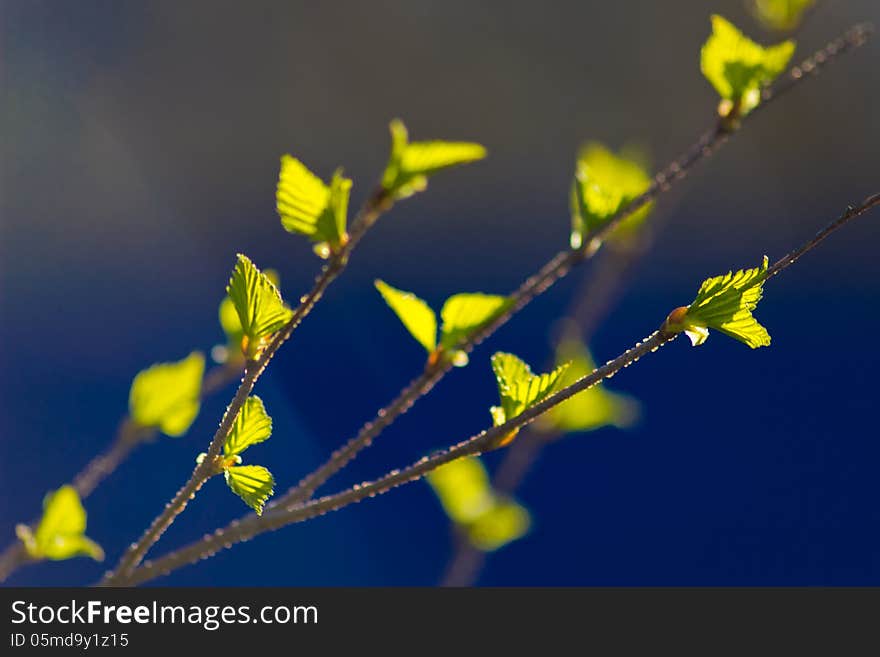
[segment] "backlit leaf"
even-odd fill
[[[231,490],[259,515],[261,515],[265,502],[274,492],[274,479],[270,471],[263,466],[253,465],[233,466],[225,469],[224,473],[227,484]]]
[[[226,348],[230,351],[238,352],[242,350],[242,341],[244,334],[238,314],[233,303],[228,294],[221,301],[218,311],[219,319],[222,328],[227,338],[227,344]],[[273,269],[267,269],[262,272],[275,286],[280,292],[280,278],[278,272]]]
[[[396,119],[390,123],[392,142],[391,154],[382,179],[382,187],[393,197],[399,199],[407,197],[426,188],[428,176],[446,168],[482,159],[486,156],[486,149],[479,144],[467,142],[428,141],[420,142],[409,142],[407,129],[401,121]]]
[[[411,293],[397,289],[380,280],[376,280],[375,285],[383,298],[414,338],[431,354],[436,348],[437,322],[435,313],[425,302]]]
[[[491,357],[492,367],[496,377],[501,402],[500,407],[493,407],[492,413],[494,424],[498,426],[514,418],[525,410],[538,403],[561,387],[562,375],[568,367],[567,363],[556,368],[551,372],[538,375],[533,374],[528,365],[513,354],[498,352]]]
[[[471,523],[466,529],[469,540],[476,548],[486,552],[497,550],[511,542],[520,538],[526,534],[531,524],[530,514],[523,506],[514,501],[508,500],[499,500],[495,505]]]
[[[183,435],[188,430],[198,413],[200,405],[200,394],[205,364],[203,355],[199,352],[194,352],[181,361],[157,364],[138,373],[134,379],[130,390],[129,401],[129,413],[133,422],[142,427],[155,427],[167,435],[177,437]]]
[[[226,458],[239,455],[249,447],[266,440],[272,435],[272,421],[266,412],[262,400],[256,396],[250,396],[244,403],[225,441],[223,451]]]
[[[24,525],[17,526],[16,531],[30,557],[36,559],[63,560],[78,556],[88,556],[99,561],[104,559],[104,553],[99,545],[84,535],[86,527],[86,512],[75,489],[68,484],[45,496],[43,515],[35,531]]]
[[[239,319],[244,337],[246,338],[248,355],[252,357],[257,354],[264,338],[267,338],[285,326],[292,316],[292,311],[286,307],[277,288],[268,277],[258,269],[246,256],[239,254],[236,265],[227,287],[227,292]]]
[[[442,324],[441,329],[441,345],[446,349],[451,349],[467,340],[476,332],[495,318],[509,307],[510,301],[507,297],[477,293],[462,293],[451,296],[445,303],[441,311]]]
[[[806,11],[815,4],[815,0],[751,0],[748,4],[750,9],[757,20],[766,28],[773,30],[785,32],[795,29],[800,23]]]

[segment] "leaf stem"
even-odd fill
[[[257,381],[275,354],[319,301],[330,284],[335,281],[347,266],[349,255],[360,240],[382,214],[392,206],[393,200],[379,187],[366,201],[353,222],[348,242],[336,253],[332,255],[316,279],[312,288],[301,300],[287,324],[277,333],[256,360],[246,363],[244,376],[213,437],[203,460],[196,466],[188,480],[150,525],[138,541],[130,546],[123,555],[115,569],[106,575],[103,581],[104,585],[116,585],[141,562],[146,553],[174,521],[201,487],[212,475],[211,463],[220,452],[222,445],[243,405],[253,390]]]

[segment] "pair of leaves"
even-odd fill
[[[815,0],[750,0],[749,8],[757,20],[766,28],[777,31],[786,32],[793,30],[799,25],[806,11],[815,4]]]
[[[487,471],[479,457],[464,457],[446,464],[429,473],[426,478],[439,500],[448,517],[463,531],[473,545],[482,551],[494,551],[523,536],[529,528],[530,518],[528,511],[518,503],[499,495],[492,489]]]
[[[284,155],[281,160],[281,167],[276,192],[276,205],[283,228],[289,232],[305,235],[315,243],[315,253],[325,258],[340,251],[348,240],[347,227],[348,206],[352,181],[343,176],[341,167],[334,173],[329,184],[326,184],[297,159],[289,155]]]
[[[103,560],[104,552],[98,544],[84,535],[87,517],[77,492],[73,486],[66,485],[46,495],[43,502],[43,514],[35,530],[23,524],[16,526],[16,534],[22,542],[29,557],[35,559],[63,560],[78,556],[88,556],[97,561]]]
[[[157,364],[138,373],[133,380],[129,397],[129,413],[133,422],[140,427],[158,429],[169,436],[178,437],[186,433],[198,414],[200,406],[200,396],[205,364],[204,356],[199,352],[194,352],[180,361]]]
[[[255,395],[247,398],[224,442],[222,459],[220,459],[218,471],[222,470],[227,486],[260,516],[265,502],[274,492],[274,477],[267,468],[257,465],[241,465],[241,454],[251,446],[267,440],[272,434],[272,419],[266,412],[262,400]],[[205,458],[205,454],[200,454],[197,460],[199,464]]]
[[[391,150],[390,157],[382,178],[382,188],[393,199],[403,199],[427,188],[427,177],[441,170],[482,159],[486,156],[486,150],[482,145],[468,142],[428,141],[418,142],[409,142],[408,132],[402,121],[395,119],[390,123],[391,141]]]
[[[762,297],[768,262],[766,255],[761,266],[710,278],[703,282],[694,301],[686,308],[673,311],[667,321],[669,328],[685,332],[695,347],[707,339],[710,327],[754,348],[770,345],[771,339],[766,329],[753,317],[752,312]]]
[[[237,262],[227,287],[227,294],[238,317],[242,337],[241,342],[243,352],[250,359],[256,358],[272,336],[289,322],[293,313],[285,304],[278,289],[269,276],[262,272],[244,255],[238,253]]]
[[[715,88],[722,99],[718,112],[722,117],[735,119],[746,115],[760,103],[762,87],[773,81],[787,66],[795,50],[795,42],[791,40],[772,46],[764,47],[749,39],[732,24],[720,16],[714,14],[711,19],[713,32],[701,49],[701,69],[705,77]]]
[[[490,411],[495,426],[499,426],[512,419],[552,394],[562,387],[562,376],[568,367],[568,363],[564,363],[550,372],[537,375],[533,374],[529,366],[515,355],[498,351],[491,358],[491,362],[498,386],[500,405],[491,407]],[[508,444],[515,437],[518,430],[515,430],[494,445],[498,447]]]
[[[629,396],[609,391],[600,383],[579,393],[551,409],[537,420],[534,426],[539,431],[562,434],[593,431],[606,426],[613,426],[619,428],[628,428],[636,422],[640,413],[638,402]],[[556,362],[558,366],[568,363],[569,365],[560,378],[560,387],[568,386],[596,369],[595,364],[585,345],[577,339],[568,338],[560,341],[556,351]]]
[[[426,350],[430,357],[441,351],[449,355],[456,364],[462,364],[462,353],[455,352],[457,348],[509,307],[510,301],[508,297],[478,293],[463,293],[454,295],[448,298],[441,309],[441,324],[438,343],[437,318],[435,313],[424,301],[413,294],[393,287],[378,279],[375,286],[389,306],[395,313],[410,333]]]
[[[572,229],[571,245],[575,250],[583,245],[585,235],[601,227],[627,204],[649,188],[651,180],[645,167],[636,156],[623,152],[617,155],[599,143],[590,143],[581,149],[577,161],[571,196]],[[620,223],[611,233],[610,239],[625,239],[633,236],[650,212],[654,204],[647,204]]]

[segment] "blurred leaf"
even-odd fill
[[[285,326],[292,316],[292,311],[285,306],[278,290],[269,278],[256,267],[246,256],[239,254],[236,265],[227,287],[227,292],[237,313],[246,344],[246,350],[248,357],[254,357],[263,345],[264,340]]]
[[[426,480],[434,491],[448,517],[457,525],[465,530],[465,534],[474,546],[485,551],[495,550],[525,534],[529,525],[529,513],[516,502],[498,496],[491,487],[489,477],[481,460],[476,457],[465,457],[457,459],[438,468],[428,474]]]
[[[397,289],[380,280],[376,280],[374,284],[388,305],[395,313],[414,338],[430,353],[435,352],[437,327],[436,316],[433,310],[422,300],[411,293]]]
[[[157,364],[138,373],[133,380],[129,397],[129,412],[132,420],[141,427],[155,427],[170,436],[178,437],[186,433],[198,414],[200,406],[200,394],[205,364],[203,355],[199,352],[192,352],[189,356],[178,362]]]
[[[492,367],[496,377],[501,404],[490,409],[495,426],[499,426],[512,419],[561,388],[562,376],[568,366],[567,362],[548,373],[534,375],[528,365],[513,354],[498,352],[491,357]],[[500,441],[497,446],[503,446],[515,437],[515,432]]]
[[[84,535],[86,527],[86,512],[75,489],[68,484],[45,496],[43,515],[34,533],[27,525],[17,525],[16,531],[29,556],[34,559],[63,560],[78,556],[88,556],[98,561],[104,560],[104,552],[99,545]]]
[[[392,143],[391,154],[382,179],[382,186],[393,198],[402,199],[427,188],[427,177],[441,170],[454,166],[482,159],[487,155],[484,147],[476,143],[435,141],[409,142],[407,130],[402,121],[395,119],[390,124]]]
[[[444,349],[452,349],[468,339],[475,333],[506,310],[510,304],[508,297],[478,293],[461,293],[449,297],[444,304],[441,313],[442,324],[441,329],[441,344]]]
[[[651,179],[645,166],[634,157],[623,153],[615,154],[599,143],[590,143],[581,149],[577,160],[571,200],[572,220],[571,246],[576,249],[581,247],[585,235],[600,228],[626,205],[649,188]],[[652,209],[654,204],[647,204],[620,223],[610,234],[610,239],[624,239],[633,237]]]
[[[761,298],[768,264],[766,255],[761,266],[753,269],[742,270],[711,278],[703,282],[694,301],[688,306],[684,315],[677,324],[673,322],[671,328],[685,331],[694,346],[701,344],[707,339],[709,328],[715,329],[754,348],[770,345],[771,339],[766,329],[753,317],[752,312]]]
[[[591,431],[607,426],[626,428],[634,424],[639,414],[639,406],[636,400],[628,396],[608,391],[603,384],[598,384],[577,394],[551,409],[537,420],[533,426],[539,431],[565,434]],[[585,345],[575,339],[567,339],[561,341],[556,350],[556,365],[571,363],[561,377],[560,387],[568,386],[580,378],[593,372],[596,368],[591,356]]]
[[[815,4],[815,0],[752,0],[747,4],[755,18],[767,29],[783,32],[791,31],[798,27],[806,11]]]
[[[705,77],[714,87],[723,100],[718,112],[724,117],[744,117],[760,103],[761,88],[770,83],[785,69],[795,50],[795,42],[791,40],[765,48],[754,42],[740,32],[736,27],[719,15],[712,15],[713,32],[701,49],[701,69]]]
[[[352,181],[343,177],[341,169],[337,169],[329,185],[325,184],[298,160],[289,155],[284,155],[281,160],[281,167],[276,194],[277,208],[283,227],[289,232],[305,235],[317,244],[316,252],[323,256],[336,251],[347,242],[348,236],[346,230],[349,197]]]
[[[262,400],[255,395],[247,398],[238,415],[231,430],[227,436],[223,448],[224,456],[228,458],[239,455],[252,445],[265,441],[272,435],[272,421],[266,412]]]
[[[224,473],[227,484],[231,490],[259,515],[261,515],[265,502],[274,492],[274,479],[270,471],[262,466],[252,465],[234,466],[226,468]]]

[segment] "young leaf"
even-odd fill
[[[733,25],[719,15],[712,15],[713,32],[701,49],[701,69],[705,77],[715,88],[722,99],[718,113],[725,118],[738,118],[746,115],[760,103],[761,89],[784,71],[795,50],[795,42],[789,40],[774,46],[764,47],[754,42],[744,35]]]
[[[78,556],[88,556],[98,561],[104,560],[104,552],[99,545],[84,535],[86,527],[86,514],[76,490],[71,485],[66,485],[45,496],[43,515],[34,533],[27,525],[17,525],[16,531],[29,556],[34,559],[63,560]]]
[[[392,198],[403,199],[427,188],[427,177],[441,170],[454,166],[482,159],[487,155],[484,147],[476,143],[435,141],[417,142],[409,142],[407,130],[402,121],[395,119],[390,124],[392,143],[390,158],[382,178],[382,187]]]
[[[227,287],[227,292],[237,313],[244,337],[244,350],[251,359],[256,356],[267,338],[282,328],[292,318],[292,311],[286,307],[277,288],[265,274],[259,271],[249,258],[239,253],[236,265]]]
[[[806,11],[815,4],[815,0],[751,0],[748,4],[754,16],[765,28],[783,32],[794,30],[800,23]]]
[[[496,377],[501,405],[489,409],[495,426],[500,426],[553,393],[561,387],[562,375],[568,367],[567,363],[556,368],[551,372],[535,376],[526,363],[511,353],[496,352],[491,359],[492,367]],[[500,440],[496,447],[507,445],[516,435],[515,431]]]
[[[397,289],[380,280],[375,280],[375,286],[389,306],[395,313],[414,338],[427,350],[429,354],[434,352],[436,348],[437,323],[434,311],[422,300],[411,293]]]
[[[244,333],[236,308],[228,294],[221,301],[218,311],[219,321],[227,339],[226,347],[218,346],[221,350],[225,349],[224,354],[242,352]],[[272,284],[280,291],[280,278],[278,272],[272,268],[262,271]],[[229,357],[226,355],[217,362],[224,362]]]
[[[550,410],[536,421],[534,426],[540,431],[566,434],[570,433],[594,431],[605,426],[624,428],[632,426],[638,418],[639,406],[636,400],[628,396],[608,391],[601,383],[581,392]],[[595,370],[595,365],[585,345],[575,339],[565,339],[560,342],[556,351],[556,365],[571,363],[561,378],[560,387],[564,387]]]
[[[225,469],[224,474],[227,486],[260,516],[265,502],[274,492],[274,479],[270,471],[262,466],[252,465],[232,466]]]
[[[142,427],[155,427],[167,435],[177,437],[185,434],[197,416],[200,406],[200,394],[205,364],[203,355],[199,352],[192,352],[189,356],[177,362],[157,364],[138,373],[133,380],[129,397],[129,413],[133,422]]]
[[[685,331],[694,346],[704,343],[708,336],[708,329],[715,329],[754,348],[769,346],[771,339],[766,329],[753,317],[752,312],[761,298],[768,263],[766,255],[761,266],[707,279],[701,286],[695,299],[686,309],[673,311],[667,321],[670,328]]]
[[[337,169],[329,185],[325,184],[298,160],[289,155],[284,155],[281,160],[281,167],[276,194],[276,204],[282,225],[287,231],[304,235],[316,243],[316,252],[325,257],[336,252],[347,242],[348,236],[346,230],[348,203],[352,181],[343,177],[341,169]]]
[[[453,349],[503,312],[509,307],[510,301],[507,297],[477,293],[462,293],[454,295],[447,299],[441,310],[441,346],[445,349]]]
[[[226,438],[223,449],[224,456],[228,459],[239,455],[252,445],[265,441],[272,435],[272,421],[266,412],[262,400],[255,395],[247,398]]]
[[[577,161],[571,196],[572,227],[571,246],[575,249],[582,247],[585,235],[601,227],[625,205],[643,193],[650,186],[651,180],[646,168],[635,158],[623,153],[615,154],[599,143],[590,143],[581,149]],[[654,204],[647,204],[620,223],[611,233],[610,239],[623,239],[633,236],[650,212]]]
[[[429,473],[426,479],[438,498],[448,517],[464,530],[470,542],[479,549],[486,551],[495,550],[525,534],[529,525],[529,514],[524,508],[514,501],[499,497],[491,487],[488,473],[478,457],[464,457],[446,464]]]

